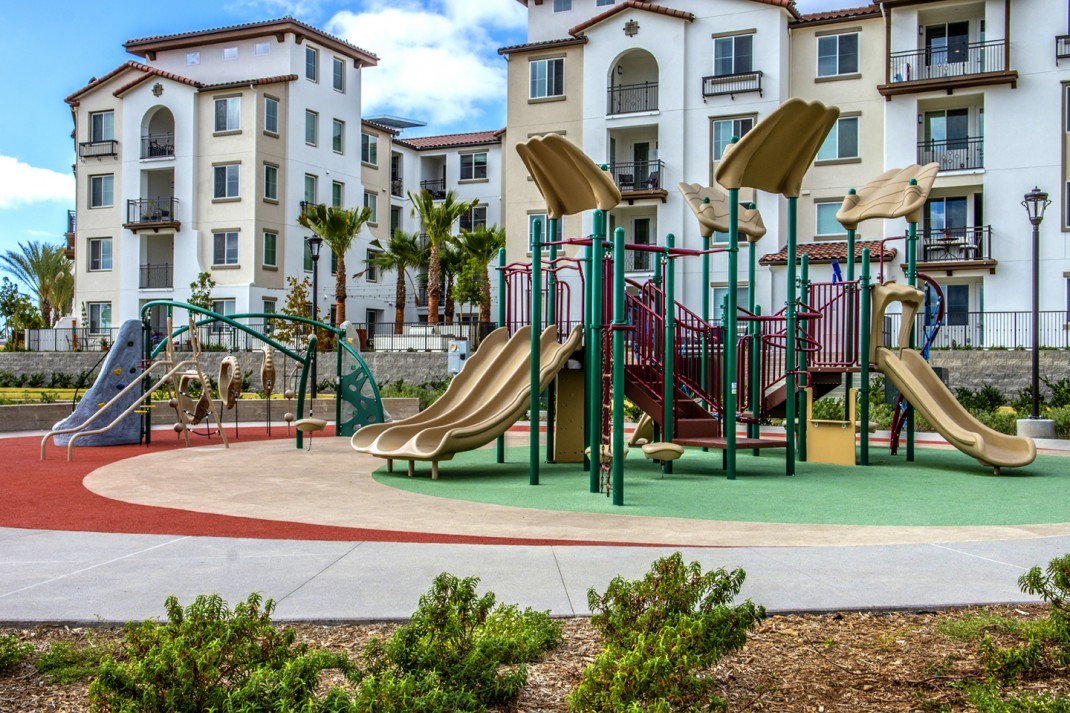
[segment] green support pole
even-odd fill
[[[805,463],[807,459],[807,446],[806,442],[807,430],[807,424],[805,416],[805,393],[800,390],[796,403],[796,413],[799,414],[797,434],[798,446],[798,459]],[[805,304],[809,304],[809,290],[810,286],[809,273],[809,260],[807,255],[802,255],[801,260],[800,301]],[[799,351],[797,368],[800,373],[807,371],[807,357],[805,351]]]
[[[663,302],[664,316],[664,354],[663,371],[664,375],[663,390],[662,441],[672,442],[674,435],[674,425],[675,343],[675,265],[670,256],[670,250],[675,247],[675,236],[669,233],[666,242],[667,248],[664,254],[665,298]],[[672,461],[662,461],[662,472],[672,473]]]
[[[917,268],[916,264],[917,248],[917,223],[912,221],[908,226],[907,250],[908,262],[907,282],[912,287],[917,287]],[[915,459],[915,413],[913,405],[908,403],[906,417],[907,442],[906,455],[906,460],[912,463]],[[915,325],[912,323],[909,340],[909,348],[913,350],[916,346]],[[911,185],[916,185],[916,179],[911,179]]]
[[[505,248],[500,248],[498,252],[498,303],[497,326],[501,328],[506,326],[507,289],[505,272],[506,258],[506,252]],[[496,462],[500,464],[505,462],[505,440],[503,435],[496,438]]]
[[[762,356],[761,333],[761,323],[753,322],[751,327],[752,345],[749,386],[751,397],[752,415],[756,420],[754,427],[754,438],[760,438],[761,432],[759,419],[761,414],[763,397],[761,382],[761,362]],[[760,305],[755,304],[752,310],[756,317],[761,315],[761,309]],[[760,449],[752,449],[752,455],[757,458],[760,454]]]
[[[613,245],[614,275],[613,298],[612,369],[612,472],[612,503],[617,506],[623,506],[624,448],[624,328],[627,324],[624,299],[625,291],[625,253],[624,244],[625,234],[623,228],[617,228],[614,234]]]
[[[844,332],[846,338],[851,340],[847,343],[854,349],[855,353],[846,355],[848,358],[857,357],[858,343],[857,334],[852,334],[851,330],[855,326],[854,321],[856,302],[857,288],[853,285],[855,278],[856,229],[847,229],[847,256],[846,275],[845,279],[848,284],[848,298],[846,302],[845,325]],[[853,372],[847,371],[844,376],[844,401],[845,419],[849,416],[850,408],[848,401],[853,383]],[[849,195],[856,195],[856,189],[850,188]]]
[[[723,408],[722,413],[725,442],[726,475],[729,480],[734,480],[736,475],[736,438],[737,368],[736,364],[737,332],[738,249],[738,189],[729,189],[729,236],[728,259],[728,291],[723,334],[725,374],[725,381],[722,393]]]
[[[556,379],[548,385],[547,400],[546,441],[546,462],[555,463],[555,428],[557,401],[556,396]],[[547,276],[547,326],[556,325],[556,288],[557,280],[555,272],[549,272]],[[557,232],[558,219],[549,219],[547,233],[549,241],[553,242]],[[550,267],[554,267],[558,249],[556,245],[550,245],[549,256]]]
[[[594,218],[595,229],[592,241],[592,270],[590,279],[592,299],[590,318],[591,385],[592,393],[588,405],[590,412],[590,436],[588,445],[590,449],[590,491],[596,493],[600,491],[601,465],[602,397],[603,393],[602,354],[603,283],[604,263],[605,212],[596,210]]]
[[[541,351],[541,291],[542,277],[541,273],[542,223],[540,219],[534,220],[531,268],[532,293],[531,298],[530,375],[529,476],[529,485],[539,485],[539,448],[540,442],[539,431]]]
[[[796,363],[795,344],[797,321],[797,275],[796,270],[797,248],[797,217],[798,197],[788,197],[787,238],[787,277],[785,362],[789,372],[785,378],[785,437],[787,442],[786,465],[786,473],[790,476],[795,475],[796,375],[790,372]]]
[[[591,316],[593,300],[592,287],[593,246],[585,246],[584,251],[583,263],[586,276],[584,283],[583,306],[584,342],[584,379],[583,442],[589,444],[591,439],[591,410],[589,405],[594,397],[594,389],[592,379],[592,323]],[[589,458],[584,454],[583,465],[585,471],[591,471]],[[592,492],[597,492],[596,486]]]
[[[748,312],[755,314],[757,308],[755,287],[757,262],[755,243],[748,241]],[[751,415],[754,422],[747,425],[748,438],[758,439],[760,435],[760,426],[757,420],[757,415],[759,404],[755,399],[756,391],[754,387],[755,380],[752,368],[748,369],[749,375],[747,388],[750,395]],[[757,352],[758,346],[755,327],[757,326],[757,322],[751,322],[749,333],[751,340],[752,352]],[[756,206],[752,201],[745,206],[749,210],[753,210]],[[751,366],[753,368],[754,361],[752,357]]]
[[[862,251],[862,269],[860,281],[861,295],[861,312],[860,335],[861,339],[860,362],[860,403],[861,439],[860,462],[863,466],[869,465],[869,381],[871,312],[870,257],[869,249],[865,247]]]

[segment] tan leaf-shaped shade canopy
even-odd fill
[[[610,175],[594,162],[577,146],[558,134],[551,133],[519,143],[516,149],[545,201],[549,218],[555,219],[593,209],[610,210],[620,203],[621,193]]]
[[[736,143],[727,147],[716,169],[715,177],[718,183],[728,189],[749,187],[790,197],[798,197],[804,176],[839,115],[838,108],[794,98],[785,102],[748,132]]]
[[[729,233],[729,207],[727,194],[715,186],[705,187],[697,183],[689,184],[681,182],[678,187],[699,222],[701,236],[710,238],[714,232]],[[758,210],[740,207],[738,218],[738,230],[749,242],[754,243],[766,234],[766,229]]]
[[[928,197],[939,169],[939,163],[931,163],[924,166],[913,164],[901,169],[892,169],[880,175],[853,194],[846,196],[835,218],[847,229],[857,229],[859,223],[868,219],[890,219],[906,217],[909,222],[920,222],[922,209]],[[916,183],[911,185],[913,179]]]

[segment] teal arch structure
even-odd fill
[[[312,319],[278,313],[244,313],[225,316],[208,309],[182,302],[169,300],[154,300],[141,307],[141,319],[148,329],[147,317],[149,310],[155,307],[165,307],[170,315],[175,307],[204,317],[194,322],[197,327],[217,322],[222,323],[260,340],[299,363],[302,367],[298,388],[296,418],[306,417],[306,393],[312,358],[317,345],[316,335],[311,335],[304,355],[237,320],[246,319],[278,320],[299,323],[334,334],[336,338],[336,387],[335,394],[336,436],[349,437],[362,426],[385,421],[385,415],[378,387],[366,363],[345,338],[344,330]],[[163,341],[152,350],[150,340],[145,340],[147,360],[155,358],[165,347]],[[187,325],[174,330],[170,336],[173,339],[190,330]],[[303,448],[303,433],[296,431],[296,448]],[[146,429],[146,439],[151,431]]]

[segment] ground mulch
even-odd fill
[[[953,640],[936,629],[939,620],[988,613],[1028,622],[1047,615],[1045,606],[1006,606],[936,612],[842,613],[771,616],[762,622],[743,650],[727,657],[708,674],[715,677],[731,711],[763,711],[821,713],[864,711],[899,713],[907,711],[971,711],[960,682],[985,680],[977,642]],[[578,684],[582,671],[601,651],[601,641],[586,619],[563,620],[564,642],[528,668],[528,683],[516,701],[497,710],[502,713],[566,712],[566,695]],[[0,711],[86,711],[86,681],[62,686],[50,684],[30,663],[0,676]],[[371,636],[388,637],[392,624],[317,626],[298,624],[299,639],[318,647],[344,651],[355,656]],[[116,641],[120,633],[115,629],[42,626],[30,629],[0,629],[0,634],[16,634],[43,652],[51,642]],[[1017,691],[1044,691],[1051,695],[1070,696],[1070,670],[1055,668],[1018,685]],[[1011,639],[996,642],[1011,646]]]

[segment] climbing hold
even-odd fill
[[[133,366],[129,368],[129,373],[134,374],[135,374],[137,370],[136,367]]]
[[[97,405],[98,409],[101,408],[102,408],[107,404],[104,402],[99,402]]]
[[[113,374],[117,375],[121,375],[122,371],[122,369],[121,368],[117,368],[113,370]]]

